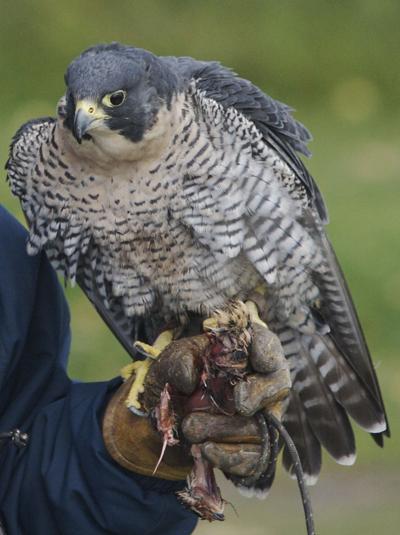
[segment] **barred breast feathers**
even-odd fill
[[[118,163],[111,177],[103,163],[79,157],[80,145],[73,152],[68,149],[67,132],[53,123],[29,126],[13,147],[10,177],[17,194],[23,192],[24,209],[31,224],[29,251],[33,253],[45,246],[56,267],[72,280],[76,277],[80,255],[85,255],[89,249],[102,286],[108,281],[112,287],[112,295],[125,299],[130,314],[135,312],[132,295],[149,288],[140,298],[142,313],[155,302],[154,285],[160,291],[179,282],[172,279],[191,273],[185,286],[198,284],[197,307],[205,295],[231,296],[242,288],[238,280],[248,271],[248,283],[263,279],[276,293],[277,312],[284,317],[292,316],[309,328],[301,307],[319,294],[309,278],[312,270],[322,270],[322,261],[314,242],[300,222],[308,201],[306,194],[297,184],[292,172],[273,150],[266,146],[254,124],[233,108],[226,109],[197,90],[193,83],[184,99],[181,95],[175,103],[173,129],[168,143],[161,144],[155,134],[146,141],[149,146],[153,140],[162,148],[157,158]],[[181,273],[173,272],[161,273],[170,261],[168,250],[179,257],[185,247]],[[164,109],[157,130],[165,137],[165,128],[161,123],[167,119]],[[27,144],[27,136],[36,140]],[[109,291],[103,288],[105,299]]]

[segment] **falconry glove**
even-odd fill
[[[133,378],[124,383],[113,396],[105,412],[103,433],[107,449],[113,458],[124,467],[138,473],[173,480],[184,479],[192,469],[193,461],[189,453],[192,444],[198,445],[200,454],[215,467],[219,468],[236,483],[235,478],[244,478],[253,475],[260,457],[262,439],[260,427],[254,415],[261,410],[268,410],[280,415],[290,387],[289,371],[278,338],[262,324],[252,323],[251,328],[251,341],[249,351],[250,370],[245,381],[237,381],[228,393],[214,387],[214,397],[210,396],[204,387],[199,388],[204,378],[203,355],[210,342],[207,334],[179,339],[168,345],[151,367],[146,380],[143,401],[147,410],[158,418],[143,418],[129,411],[124,402]],[[167,432],[171,434],[169,445],[162,454]],[[171,401],[170,406],[162,402],[166,395]]]

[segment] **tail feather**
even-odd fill
[[[345,411],[337,402],[321,376],[319,371],[306,348],[302,344],[298,362],[293,387],[298,394],[304,407],[308,422],[318,440],[339,464],[352,464],[355,459],[355,444],[353,432],[348,418]]]
[[[325,383],[329,388],[336,400],[357,423],[365,430],[371,433],[377,433],[386,430],[386,424],[381,411],[374,398],[361,382],[347,362],[335,346],[332,340],[327,336],[322,337],[317,335],[303,337],[304,343],[309,349],[309,353],[317,367],[320,374]]]
[[[307,485],[313,485],[317,480],[321,467],[321,446],[310,426],[302,403],[297,392],[292,390],[290,396],[290,400],[289,405],[284,417],[283,422],[295,444],[300,457]],[[292,459],[285,446],[283,454],[283,464],[285,468],[294,478],[293,463]]]
[[[357,377],[370,401],[369,406],[373,401],[378,413],[374,433],[383,432],[386,436],[390,436],[389,428],[382,397],[375,371],[357,314],[341,269],[331,245],[325,234],[321,232],[318,237],[320,244],[324,251],[327,263],[327,270],[322,274],[316,274],[315,279],[320,291],[321,301],[320,313],[326,320],[330,327],[331,333],[331,339],[348,365]]]

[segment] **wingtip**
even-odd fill
[[[376,422],[367,428],[365,430],[370,433],[375,434],[382,433],[386,433],[388,430],[387,422],[383,419],[382,421]]]
[[[315,486],[318,480],[318,475],[304,473],[304,479],[307,486]]]
[[[341,457],[337,459],[335,459],[338,464],[345,466],[351,466],[355,463],[356,459],[356,453],[354,453],[352,454],[346,455]]]
[[[252,487],[236,486],[238,487],[236,487],[240,495],[246,498],[253,498],[255,495],[255,489]]]
[[[269,494],[270,490],[270,488],[264,490],[260,489],[255,489],[255,497],[259,500],[265,500]]]
[[[269,489],[262,490],[254,487],[251,487],[237,486],[238,492],[243,496],[247,498],[251,498],[255,497],[260,500],[265,500],[267,497],[269,493]]]
[[[309,474],[305,472],[304,473],[304,480],[306,485],[312,487],[310,486],[315,486],[318,481],[319,477],[319,474]],[[297,475],[293,472],[288,472],[289,477],[294,480],[297,480]]]

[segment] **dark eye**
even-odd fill
[[[102,100],[103,104],[109,107],[115,107],[119,106],[125,101],[126,97],[126,92],[123,90],[119,90],[104,96]]]

